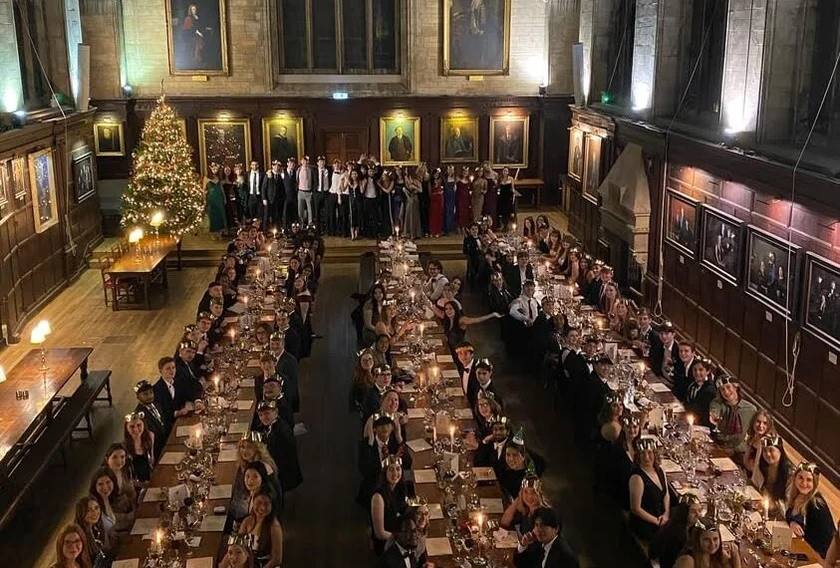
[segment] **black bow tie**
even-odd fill
[[[406,551],[402,553],[402,557],[405,558],[409,558],[413,557],[413,553],[410,551]]]

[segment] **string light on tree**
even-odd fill
[[[122,225],[129,227],[152,227],[166,234],[180,235],[197,229],[203,217],[205,208],[205,193],[192,163],[193,149],[184,138],[178,116],[172,107],[168,106],[162,96],[143,129],[141,142],[132,156],[133,162],[131,177],[122,198]]]

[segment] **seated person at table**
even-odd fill
[[[217,272],[215,281],[219,281],[219,277],[228,273],[229,270],[234,270],[236,273],[235,278],[231,280],[231,284],[235,287],[237,278],[245,274],[245,266],[240,263],[238,258],[235,255],[227,254],[223,257]]]
[[[57,537],[55,547],[55,561],[49,568],[91,568],[90,548],[87,542],[84,529],[76,524],[69,524],[64,527]]]
[[[159,408],[167,426],[164,438],[168,438],[168,434],[177,417],[186,416],[198,407],[204,406],[200,401],[194,402],[194,393],[190,389],[190,385],[185,383],[176,376],[176,367],[174,357],[162,357],[158,363],[160,377],[154,386],[154,402]]]
[[[521,295],[523,284],[527,281],[534,281],[534,271],[529,259],[529,255],[527,251],[521,250],[516,253],[516,264],[508,266],[505,271],[504,276],[505,285],[514,297]]]
[[[299,377],[299,363],[295,356],[287,348],[287,336],[285,332],[277,331],[270,335],[269,352],[276,359],[275,372],[284,379],[284,392],[293,412],[300,412]]]
[[[235,302],[225,297],[222,285],[218,281],[210,282],[206,291],[199,303],[198,308],[196,313],[199,314],[202,312],[209,312],[211,299],[216,298],[223,301],[228,300],[229,303],[225,305],[226,308],[231,306]]]
[[[464,315],[459,303],[455,301],[447,301],[442,309],[430,303],[429,306],[435,314],[441,321],[441,327],[449,348],[451,349],[464,342],[466,333],[468,327],[475,324],[479,324],[494,318],[501,319],[503,316],[497,313],[491,313],[477,317],[471,317]]]
[[[284,286],[287,296],[294,296],[294,280],[300,275],[302,268],[301,260],[297,257],[293,256],[288,260],[287,277]]]
[[[635,440],[639,437],[641,430],[641,417],[628,412],[622,416],[622,429],[615,443],[608,446],[600,446],[596,454],[595,471],[595,480],[596,488],[607,493],[619,507],[625,510],[629,510],[629,481],[634,471],[635,465]]]
[[[212,322],[207,334],[208,347],[211,351],[218,347],[224,335],[224,327],[223,329],[224,320],[223,316],[224,312],[223,302],[216,299],[212,299],[210,307],[210,314],[212,317]]]
[[[271,332],[271,327],[268,323],[262,322],[257,325],[254,331],[254,343],[251,347],[251,351],[261,351],[269,348],[269,344]]]
[[[757,409],[752,403],[743,399],[740,394],[740,384],[737,378],[727,375],[722,375],[715,379],[718,395],[710,404],[709,421],[713,425],[715,438],[724,448],[737,453],[744,453],[746,449],[746,429],[750,423]]]
[[[375,331],[376,335],[387,335],[393,341],[398,342],[402,340],[405,334],[413,328],[413,324],[404,321],[400,322],[398,317],[398,313],[396,300],[384,300],[383,304],[381,316],[375,327]]]
[[[283,530],[277,517],[277,512],[274,505],[274,497],[269,489],[264,487],[259,489],[253,497],[250,514],[242,521],[238,531],[240,535],[250,537],[255,555],[257,564],[262,568],[280,568],[283,560]]]
[[[399,518],[405,514],[407,509],[406,497],[408,496],[405,482],[403,478],[403,461],[398,455],[388,455],[382,461],[378,481],[370,499],[370,518],[372,530],[372,538],[374,551],[378,555],[382,555],[387,541],[392,538],[393,534],[398,528]]]
[[[619,299],[614,302],[611,310],[607,313],[609,325],[609,329],[620,336],[625,340],[629,340],[629,326],[631,321],[633,321],[633,314],[626,299]]]
[[[149,382],[145,380],[140,380],[135,384],[134,389],[138,403],[134,410],[134,414],[142,414],[145,425],[145,429],[152,435],[154,443],[154,447],[153,456],[155,461],[159,458],[166,441],[173,419],[167,420],[158,404],[155,400],[155,390],[153,385]]]
[[[373,371],[374,385],[366,390],[363,399],[363,419],[365,420],[380,409],[382,398],[391,386],[392,380],[392,375],[391,368],[387,365],[377,366]]]
[[[473,410],[473,414],[475,418],[476,424],[474,432],[468,433],[466,439],[469,449],[476,450],[481,443],[492,441],[492,426],[496,416],[501,416],[502,412],[502,406],[496,401],[494,393],[479,392],[476,404]]]
[[[696,358],[691,366],[691,371],[692,381],[687,387],[685,391],[685,397],[683,401],[686,411],[696,416],[697,420],[697,424],[704,426],[710,426],[709,415],[710,406],[717,394],[714,382],[710,376],[712,362],[704,358]]]
[[[674,565],[675,568],[741,568],[741,563],[739,550],[736,542],[722,543],[718,524],[711,518],[705,517],[697,520],[689,545],[677,559]]]
[[[375,341],[373,344],[373,351],[375,366],[379,367],[384,366],[391,366],[391,345],[390,338],[386,335],[383,334],[376,337]]]
[[[107,467],[100,467],[93,475],[89,488],[89,495],[95,499],[101,508],[103,528],[107,531],[125,531],[129,530],[134,520],[133,515],[127,515],[118,513],[114,510],[114,506],[117,502],[118,496],[116,488],[117,482],[113,472]]]
[[[174,358],[176,366],[176,380],[187,386],[189,399],[194,400],[202,398],[204,388],[203,384],[205,370],[201,368],[204,363],[203,351],[207,345],[206,341],[200,339],[198,344],[191,341],[182,341],[179,345],[178,353]],[[197,353],[202,350],[201,356]]]
[[[299,331],[290,325],[290,321],[289,314],[283,309],[276,310],[275,320],[277,331],[272,336],[278,333],[283,333],[285,338],[285,350],[289,353],[298,361],[301,347],[301,339]]]
[[[433,309],[443,310],[446,303],[451,302],[456,305],[459,309],[463,311],[463,306],[460,300],[456,298],[456,288],[453,282],[451,281],[443,286],[443,294],[434,302],[430,302],[430,307]]]
[[[765,409],[758,409],[754,415],[747,429],[746,440],[746,450],[743,456],[743,466],[747,473],[747,477],[752,479],[758,469],[759,462],[763,448],[762,439],[767,436],[777,436],[777,432],[775,427],[775,423],[771,415]],[[754,484],[759,485],[754,480]]]
[[[786,512],[785,519],[789,524],[794,536],[801,537],[824,559],[834,534],[834,521],[828,505],[819,491],[820,471],[816,464],[808,462],[802,462],[797,466],[792,483],[788,486],[787,499],[788,508]]]
[[[427,270],[429,277],[423,286],[423,293],[433,302],[437,301],[443,294],[443,287],[448,281],[447,277],[443,274],[443,267],[440,261],[433,259],[427,263]]]
[[[669,522],[652,539],[649,552],[650,558],[658,560],[660,568],[672,568],[680,554],[689,543],[696,522],[701,515],[702,508],[698,497],[691,492],[680,496],[677,505],[672,508]]]
[[[361,307],[362,323],[361,335],[362,339],[362,344],[369,345],[373,343],[377,337],[376,326],[381,318],[383,307],[386,297],[386,289],[383,283],[375,283],[370,290],[364,303]]]
[[[675,338],[675,329],[670,321],[666,321],[658,328],[658,342],[651,345],[650,351],[651,369],[655,374],[670,383],[675,363],[679,360],[679,348]]]
[[[381,416],[389,416],[394,422],[395,427],[393,434],[397,442],[401,444],[405,441],[406,433],[406,425],[408,421],[406,402],[401,399],[398,392],[389,386],[381,397],[379,408],[367,420],[363,429],[363,438],[372,439],[373,433],[373,425],[377,418]]]
[[[637,317],[639,325],[639,335],[633,346],[638,349],[642,350],[643,356],[648,356],[652,348],[660,342],[658,331],[653,328],[651,312],[646,308],[641,308],[638,313]]]
[[[461,385],[465,395],[469,389],[469,384],[477,380],[475,377],[476,371],[474,353],[474,346],[470,343],[465,341],[455,346],[455,364],[461,379]]]
[[[116,536],[113,531],[109,532],[105,531],[102,523],[101,512],[98,502],[90,496],[84,496],[76,502],[74,522],[84,530],[93,566],[99,568],[109,565],[114,556],[116,544]]]
[[[145,421],[145,415],[142,411],[129,413],[124,420],[123,444],[127,451],[131,466],[138,485],[143,485],[149,481],[155,461],[155,436],[147,427]]]
[[[296,441],[292,428],[285,421],[280,420],[276,402],[264,400],[257,405],[257,413],[264,442],[271,456],[279,467],[278,475],[283,493],[295,490],[303,481],[298,455]]]
[[[256,566],[250,540],[239,535],[231,535],[228,539],[227,550],[220,563],[218,568],[256,568]]]
[[[656,448],[657,442],[654,438],[640,437],[634,441],[635,451],[635,469],[629,480],[630,506],[630,527],[637,536],[644,541],[648,541],[669,521],[670,509],[670,500],[668,484],[666,476],[659,464],[659,456]]]
[[[507,530],[516,530],[520,535],[530,532],[534,526],[534,514],[541,508],[551,506],[541,488],[541,481],[536,475],[528,474],[524,478],[518,494],[505,509],[500,521],[500,526]]]
[[[681,341],[678,346],[678,359],[674,362],[672,379],[673,385],[673,393],[681,402],[685,402],[688,387],[693,381],[693,366],[698,359],[695,357],[695,347],[693,343],[688,341]]]
[[[249,431],[244,434],[237,447],[238,451],[237,471],[233,482],[232,495],[229,510],[231,516],[235,521],[243,518],[249,513],[250,499],[250,491],[245,483],[244,474],[250,464],[257,462],[262,464],[266,476],[265,481],[261,479],[259,485],[266,485],[277,498],[277,502],[282,506],[282,492],[275,462],[262,442],[262,435],[255,431]],[[250,484],[253,489],[255,485],[252,479]],[[263,474],[258,469],[257,473]]]
[[[358,411],[361,415],[364,401],[364,397],[368,389],[374,386],[374,376],[373,372],[374,364],[373,354],[369,348],[360,351],[358,355],[357,362],[351,378],[350,407],[351,411]]]
[[[624,408],[622,399],[618,393],[611,392],[606,394],[603,405],[598,417],[599,423],[598,435],[599,440],[611,444],[617,440],[622,430],[621,418]]]
[[[793,473],[793,466],[786,453],[782,438],[777,435],[769,435],[762,438],[762,450],[758,462],[757,473],[752,477],[752,481],[769,502],[768,511],[772,518],[780,517],[787,507],[786,500],[789,483]]]
[[[256,497],[262,492],[267,493],[272,500],[273,510],[281,511],[283,501],[282,496],[274,492],[266,466],[260,461],[255,461],[248,464],[244,467],[241,487],[235,487],[231,496],[237,499],[237,503],[231,502],[231,515],[235,513],[234,520],[238,521],[253,513]]]
[[[398,442],[394,433],[396,425],[390,416],[380,415],[372,423],[372,435],[359,441],[359,470],[362,480],[356,501],[362,506],[367,507],[379,476],[382,462],[389,456],[398,456],[404,459],[402,463],[406,469],[411,469],[412,459],[410,454],[402,443]]]
[[[480,394],[492,393],[494,399],[501,407],[503,404],[502,398],[492,380],[493,366],[489,359],[484,358],[478,360],[475,364],[475,370],[474,381],[472,377],[468,385],[466,396],[471,407],[475,407],[477,403]]]
[[[434,568],[434,563],[430,562],[427,563],[426,542],[429,526],[430,512],[423,498],[413,498],[408,501],[408,510],[399,518],[399,529],[385,545],[385,551],[380,559],[379,568],[404,568],[409,565],[413,568]]]
[[[279,418],[287,424],[290,428],[294,429],[295,424],[294,415],[284,392],[284,379],[276,374],[272,374],[264,379],[263,386],[263,400],[274,401],[277,406]],[[253,426],[259,428],[258,421],[254,421]]]
[[[106,452],[103,465],[109,468],[117,482],[114,492],[116,496],[113,502],[114,513],[133,519],[136,513],[137,501],[137,491],[135,485],[136,480],[133,474],[125,446],[118,442],[110,445]]]
[[[579,421],[576,425],[579,429],[577,433],[579,439],[592,440],[598,429],[598,414],[605,403],[607,395],[613,392],[607,381],[611,373],[613,364],[610,358],[604,353],[598,353],[593,360],[594,370],[587,379],[583,382],[581,394],[578,404],[582,413],[579,417]]]
[[[526,450],[521,429],[505,447],[505,456],[504,465],[498,468],[496,475],[505,494],[511,498],[518,493],[526,474],[534,474],[540,478],[546,467],[545,459],[532,451]]]
[[[198,314],[195,326],[195,331],[197,335],[196,343],[203,340],[208,346],[210,342],[208,334],[212,327],[214,319],[214,317],[208,308],[208,311],[201,312]],[[215,304],[218,305],[219,300],[213,299],[211,301],[211,305]]]
[[[498,473],[503,468],[505,461],[505,448],[509,442],[511,425],[507,417],[500,415],[496,415],[492,422],[492,437],[488,440],[486,437],[481,441],[473,459],[474,466],[481,467],[493,467],[498,478]]]
[[[605,289],[607,284],[612,281],[612,269],[602,263],[599,264],[600,261],[596,261],[593,270],[594,277],[581,292],[584,297],[584,302],[589,305],[594,306],[599,306],[601,299],[605,294]]]
[[[560,533],[561,527],[559,518],[553,509],[546,507],[538,508],[533,516],[534,524],[532,531],[523,534],[514,556],[514,565],[518,568],[579,568],[577,556]]]
[[[826,554],[824,564],[823,563],[824,568],[835,568],[840,560],[840,522],[838,526],[828,550]]]

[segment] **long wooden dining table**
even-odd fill
[[[166,261],[168,255],[174,251],[178,251],[178,262],[180,268],[180,252],[181,242],[180,238],[173,236],[163,236],[156,240],[153,236],[147,236],[135,245],[136,251],[128,251],[124,253],[103,271],[115,281],[135,279],[142,284],[143,298],[143,304],[138,304],[147,310],[151,309],[150,291],[153,280],[159,280],[164,289],[168,288],[168,283]],[[114,291],[112,309],[116,311],[136,306],[119,300],[119,294]]]

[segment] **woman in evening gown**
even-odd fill
[[[415,175],[409,174],[406,178],[404,191],[405,197],[403,234],[406,238],[415,239],[422,236],[422,231],[420,205],[419,199],[422,189],[421,180]]]
[[[225,194],[219,177],[220,173],[219,165],[214,163],[210,167],[206,185],[206,201],[207,212],[209,220],[209,232],[214,233],[220,233],[226,228],[225,201]]]
[[[431,185],[429,199],[429,217],[428,221],[429,233],[434,237],[438,237],[442,234],[443,230],[444,202],[444,190],[443,179],[439,168],[434,173]]]
[[[461,176],[456,183],[456,211],[457,225],[459,229],[465,230],[472,223],[471,206],[471,192],[470,169],[466,166],[462,168]]]

